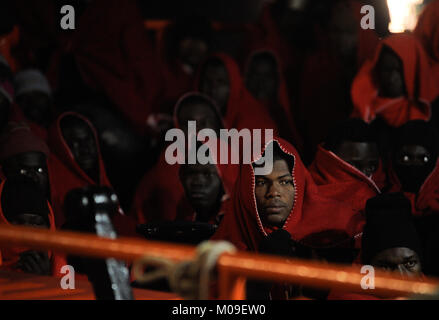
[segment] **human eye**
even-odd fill
[[[429,158],[428,156],[424,156],[423,159],[424,163],[428,163],[430,159]]]
[[[406,162],[405,163],[409,162],[410,159],[408,155],[403,155],[401,158],[402,162]]]
[[[40,173],[44,173],[45,172],[44,168],[40,167],[38,169],[37,167],[37,172]]]
[[[257,186],[261,186],[265,185],[265,180],[263,179],[256,179],[256,182],[255,182]]]
[[[291,185],[293,184],[293,180],[291,179],[285,179],[281,180],[280,184],[283,185]]]
[[[22,175],[26,175],[27,174],[27,170],[22,168],[23,169],[20,169],[19,173]]]
[[[409,260],[411,261],[407,261],[405,264],[405,267],[410,268],[410,269],[415,267],[416,263],[417,262],[413,260]]]

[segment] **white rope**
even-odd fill
[[[196,257],[192,260],[184,261],[180,263],[176,263],[164,258],[150,257],[146,256],[135,262],[133,266],[133,274],[137,282],[144,284],[152,282],[163,278],[167,278],[172,291],[187,299],[207,300],[209,297],[209,289],[210,281],[217,263],[218,258],[225,252],[235,253],[236,249],[231,243],[224,241],[205,241],[198,246],[196,252]],[[144,272],[145,267],[150,265],[158,267],[156,270],[149,272]]]

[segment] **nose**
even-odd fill
[[[275,183],[273,183],[268,186],[268,187],[266,195],[266,198],[273,198],[280,197],[280,193],[279,186]]]

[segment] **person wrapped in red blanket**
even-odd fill
[[[431,104],[439,95],[439,91],[431,71],[427,56],[421,44],[415,36],[407,34],[397,34],[384,39],[377,48],[374,59],[366,62],[357,75],[353,83],[351,92],[354,105],[353,117],[359,117],[368,123],[378,117],[383,119],[387,124],[393,127],[398,127],[410,120],[419,119],[429,121],[432,115]]]
[[[269,148],[273,148],[272,171],[266,175],[255,175],[256,164],[242,164],[233,197],[233,206],[230,212],[227,212],[217,232],[212,238],[231,241],[238,249],[275,254],[286,256],[293,256],[300,252],[307,252],[302,248],[323,248],[341,246],[349,242],[361,232],[362,222],[362,216],[352,208],[340,202],[330,199],[319,193],[318,187],[303,164],[295,148],[280,138],[276,138],[265,143],[264,155]],[[276,289],[271,297],[277,299],[286,298]],[[260,157],[252,159],[255,162]]]

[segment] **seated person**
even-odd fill
[[[302,141],[299,135],[293,116],[285,80],[281,69],[280,62],[274,52],[270,50],[256,50],[250,56],[247,63],[247,68],[245,76],[245,81],[246,87],[250,92],[259,102],[263,104],[277,124],[279,128],[280,136],[293,144],[299,150],[302,146]]]
[[[404,277],[422,277],[423,262],[422,264],[423,254],[420,238],[415,226],[411,213],[411,208],[409,200],[400,193],[393,193],[378,196],[369,200],[366,206],[366,222],[362,237],[362,245],[360,258],[363,265],[370,265],[376,268],[387,271],[397,273]],[[379,299],[384,298],[374,295],[369,295],[367,291],[363,294],[354,294],[342,293],[337,290],[331,293],[329,299]]]
[[[32,130],[42,138],[46,140],[47,136],[47,129],[51,123],[53,115],[52,94],[50,86],[45,76],[38,69],[27,69],[16,73],[14,81],[16,101],[32,128]]]
[[[6,180],[1,183],[0,188],[1,207],[0,208],[0,223],[26,226],[40,228],[47,228],[54,229],[54,219],[52,210],[42,191],[36,183],[28,177],[22,176],[17,176]],[[23,248],[13,247],[15,248],[6,248],[1,250],[1,267],[41,275],[50,275],[59,273],[59,269],[56,271],[56,265],[60,266],[56,256],[47,251],[40,251]]]
[[[168,164],[166,160],[166,149],[161,154],[158,161],[154,166],[142,179],[137,189],[134,199],[132,213],[139,223],[171,221],[175,220],[178,204],[184,194],[183,188],[178,178],[179,174],[179,164]],[[218,135],[220,130],[225,127],[216,105],[211,99],[204,95],[193,92],[184,95],[177,103],[174,111],[175,127],[184,131],[187,140],[188,126],[188,121],[196,121],[196,126],[197,132],[203,129],[213,129]]]
[[[281,139],[277,139],[267,143],[267,150],[272,147],[273,155],[272,161],[273,165],[271,173],[264,175],[255,175],[255,169],[259,164],[242,164],[238,179],[235,186],[232,211],[226,214],[218,230],[212,239],[218,239],[230,241],[239,249],[266,253],[279,254],[286,256],[297,256],[297,243],[301,244],[311,248],[336,247],[352,241],[353,237],[360,232],[361,219],[353,209],[340,202],[334,201],[321,194],[302,162],[296,150],[289,144]],[[272,296],[275,300],[283,297],[277,297]]]
[[[389,126],[398,127],[411,120],[423,120],[428,121],[432,115],[431,104],[439,95],[439,91],[431,72],[431,68],[426,54],[421,44],[414,35],[406,34],[397,34],[388,37],[381,42],[376,51],[374,60],[366,61],[356,76],[353,83],[351,92],[354,109],[352,116],[359,117],[368,122],[381,117]]]
[[[324,143],[318,146],[316,156],[309,168],[310,173],[318,186],[337,200],[350,202],[359,211],[363,210],[367,200],[379,194],[381,189],[384,185],[385,178],[385,174],[382,167],[375,135],[371,127],[366,123],[359,119],[349,119],[339,125],[331,131]]]

